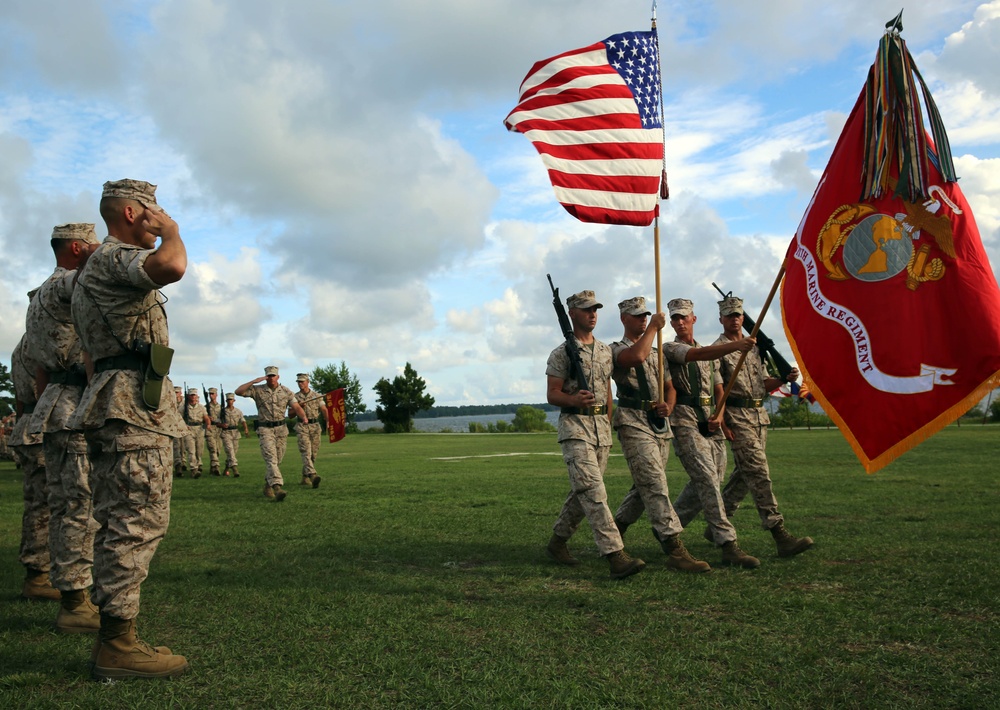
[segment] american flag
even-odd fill
[[[641,226],[649,225],[657,212],[663,157],[663,132],[661,110],[661,86],[656,31],[619,33],[600,42],[535,63],[520,86],[519,103],[504,120],[508,130],[521,132],[532,141],[548,171],[557,199],[574,217],[585,222]]]

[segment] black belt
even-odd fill
[[[607,405],[595,405],[595,406],[583,408],[569,407],[564,407],[560,410],[562,414],[566,414],[590,416],[607,415]]]
[[[759,408],[762,404],[763,398],[740,398],[731,396],[726,399],[726,407],[737,408]]]
[[[657,402],[653,401],[620,396],[617,403],[619,407],[634,409],[645,411],[649,411],[655,408]]]
[[[222,423],[221,422],[213,421],[210,423],[215,427],[221,427],[222,425]]]
[[[693,407],[706,407],[711,406],[711,396],[703,395],[696,397],[689,395],[677,394],[677,404]]]
[[[259,427],[272,428],[282,426],[287,423],[284,421],[264,421],[258,420],[257,424]]]
[[[64,385],[85,387],[87,383],[86,372],[82,367],[74,367],[68,370],[61,370],[48,372],[48,378],[50,383]]]
[[[95,372],[101,372],[111,370],[142,370],[146,364],[146,360],[134,353],[125,353],[120,355],[104,358],[97,359],[94,364]]]

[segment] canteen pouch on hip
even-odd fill
[[[161,400],[164,377],[168,376],[174,350],[161,344],[152,343],[147,346],[143,345],[140,351],[146,358],[146,364],[143,371],[142,395],[144,404],[150,410],[158,410]],[[135,348],[139,350],[137,343]]]

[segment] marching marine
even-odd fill
[[[188,438],[190,442],[189,460],[189,467],[192,477],[198,479],[203,473],[202,456],[205,445],[205,431],[211,427],[211,422],[204,406],[199,403],[197,388],[189,388],[183,414],[183,418],[188,430]]]
[[[769,531],[773,537],[780,557],[790,557],[805,551],[814,544],[811,537],[796,538],[787,531],[774,494],[765,450],[770,417],[762,404],[764,397],[783,383],[780,379],[768,375],[757,348],[752,348],[747,353],[740,371],[726,401],[725,421],[732,434],[731,448],[736,465],[721,494],[727,518],[733,515],[748,492],[752,495],[763,528]],[[725,330],[713,345],[721,345],[743,339],[743,300],[730,296],[719,302],[720,322]],[[739,359],[738,353],[731,353],[720,358],[723,383],[728,386]],[[786,381],[796,381],[800,372],[793,367]]]
[[[315,489],[320,485],[321,479],[315,468],[315,461],[319,451],[322,431],[319,420],[321,416],[328,427],[322,395],[318,395],[309,388],[309,375],[305,373],[297,373],[296,380],[299,390],[295,395],[295,399],[302,407],[308,419],[308,423],[296,423],[296,430],[297,442],[303,464],[301,485],[310,485]]]
[[[284,500],[288,493],[282,488],[284,481],[279,467],[286,451],[288,431],[285,421],[286,411],[291,409],[303,424],[309,422],[306,414],[290,389],[279,383],[279,371],[276,366],[270,365],[264,368],[265,375],[236,387],[235,394],[253,399],[258,409],[257,431],[266,470],[264,488],[264,496],[279,502]]]
[[[220,415],[221,440],[226,452],[225,476],[239,477],[238,462],[238,452],[241,427],[244,435],[249,436],[249,430],[243,412],[235,407],[235,394],[231,392],[226,394],[226,406]]]

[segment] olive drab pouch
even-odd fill
[[[143,373],[143,383],[142,390],[143,402],[148,409],[155,410],[159,408],[162,392],[164,378],[168,375],[174,351],[172,348],[160,344],[152,343],[148,347],[148,358]]]

